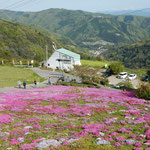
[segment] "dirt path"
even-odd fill
[[[21,89],[17,86],[13,87],[8,87],[0,88],[0,92],[8,91],[12,90],[16,90],[19,89],[19,90]],[[47,79],[46,81],[40,83],[38,82],[37,84],[37,88],[41,88],[44,87],[49,86],[48,83]],[[29,84],[31,85],[27,85],[26,88],[27,89],[29,89],[34,88],[34,84]],[[23,86],[20,88],[24,90]]]

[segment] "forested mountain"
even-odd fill
[[[52,53],[53,49],[52,46],[52,42],[55,41],[57,46],[60,47],[62,46],[56,42],[58,41],[56,41],[52,39],[48,36],[40,32],[29,29],[27,27],[14,23],[10,22],[6,20],[0,20],[0,58],[4,58],[8,59],[13,58],[18,58],[42,60],[45,56],[45,48],[47,44],[49,48],[49,53]]]
[[[129,10],[115,11],[106,11],[102,13],[106,14],[119,15],[130,15],[143,16],[150,17],[150,8],[144,8],[146,9],[134,10]]]
[[[105,58],[109,60],[118,60],[123,62],[126,67],[133,68],[150,68],[150,39],[146,39],[148,40],[144,40],[135,44],[129,45],[118,47],[111,49],[105,53],[104,54]]]
[[[54,39],[41,32],[40,32],[36,29],[37,30],[29,29],[28,27],[15,23],[5,20],[0,19],[0,59],[6,59],[11,60],[12,58],[14,59],[18,59],[22,58],[27,59],[33,59],[39,61],[45,59],[45,53],[46,45],[48,46],[48,50],[49,56],[54,51],[52,46],[54,41],[56,45],[58,49],[59,48],[63,47],[80,54],[82,59],[94,59],[92,55],[78,50],[77,50],[74,48],[63,45],[58,42]]]
[[[6,18],[14,21],[17,22],[28,25],[37,25],[47,30],[67,37],[74,41],[75,43],[81,47],[86,47],[88,46],[84,43],[87,42],[94,42],[103,40],[117,44],[124,43],[132,43],[148,38],[150,38],[150,18],[148,17],[130,16],[132,15],[122,16],[118,16],[106,15],[98,13],[93,13],[81,11],[79,10],[77,11],[61,9],[49,9],[44,11],[36,12],[18,12],[3,10],[0,11],[0,17],[2,18]]]

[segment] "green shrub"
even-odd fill
[[[138,98],[142,98],[148,100],[150,100],[150,84],[145,84],[147,85],[142,84],[138,89],[136,93],[136,95]]]
[[[101,88],[101,86],[99,85],[97,85],[96,88]]]
[[[128,88],[133,88],[133,86],[131,82],[121,82],[116,85],[121,85]]]
[[[34,62],[33,67],[39,67],[39,62],[35,61],[35,64]]]
[[[116,75],[123,71],[124,67],[121,62],[115,62],[110,65],[108,70],[110,70],[110,73]]]
[[[83,84],[93,85],[93,81],[91,80],[85,80],[87,79],[83,80]]]
[[[68,83],[63,83],[64,86],[70,86],[70,84]]]
[[[96,87],[93,85],[88,85],[87,87],[92,88]]]
[[[147,75],[150,75],[150,70],[148,70],[147,73]]]
[[[91,79],[94,81],[92,82],[96,83],[100,83],[100,78],[97,78],[95,77]]]
[[[108,86],[109,84],[109,80],[106,78],[105,78],[101,80],[100,83],[105,86]]]

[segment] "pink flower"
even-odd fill
[[[109,135],[116,136],[119,134],[117,132],[113,132]]]
[[[118,147],[122,145],[118,142],[115,142],[114,145],[116,147]]]
[[[61,145],[69,145],[69,143],[67,142],[65,142]]]
[[[20,144],[20,142],[19,141],[15,139],[11,139],[11,144],[14,145]]]
[[[145,134],[148,140],[149,138],[150,140],[150,129],[148,129]]]
[[[125,140],[126,142],[126,139],[120,136],[121,137],[116,137],[116,140],[124,142]]]
[[[143,150],[140,148],[134,148],[134,150]]]
[[[32,150],[36,148],[36,144],[34,143],[30,144],[25,144],[20,146],[20,150]]]
[[[132,135],[131,138],[136,138],[136,135]]]
[[[143,144],[140,143],[136,143],[133,145],[139,147]]]

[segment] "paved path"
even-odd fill
[[[56,84],[58,80],[60,77],[64,77],[65,82],[69,82],[73,80],[76,80],[77,83],[81,83],[81,79],[78,77],[65,73],[55,72],[47,70],[42,70],[39,68],[30,68],[40,76],[46,79],[48,79],[50,76],[50,81],[51,79],[52,84]]]

